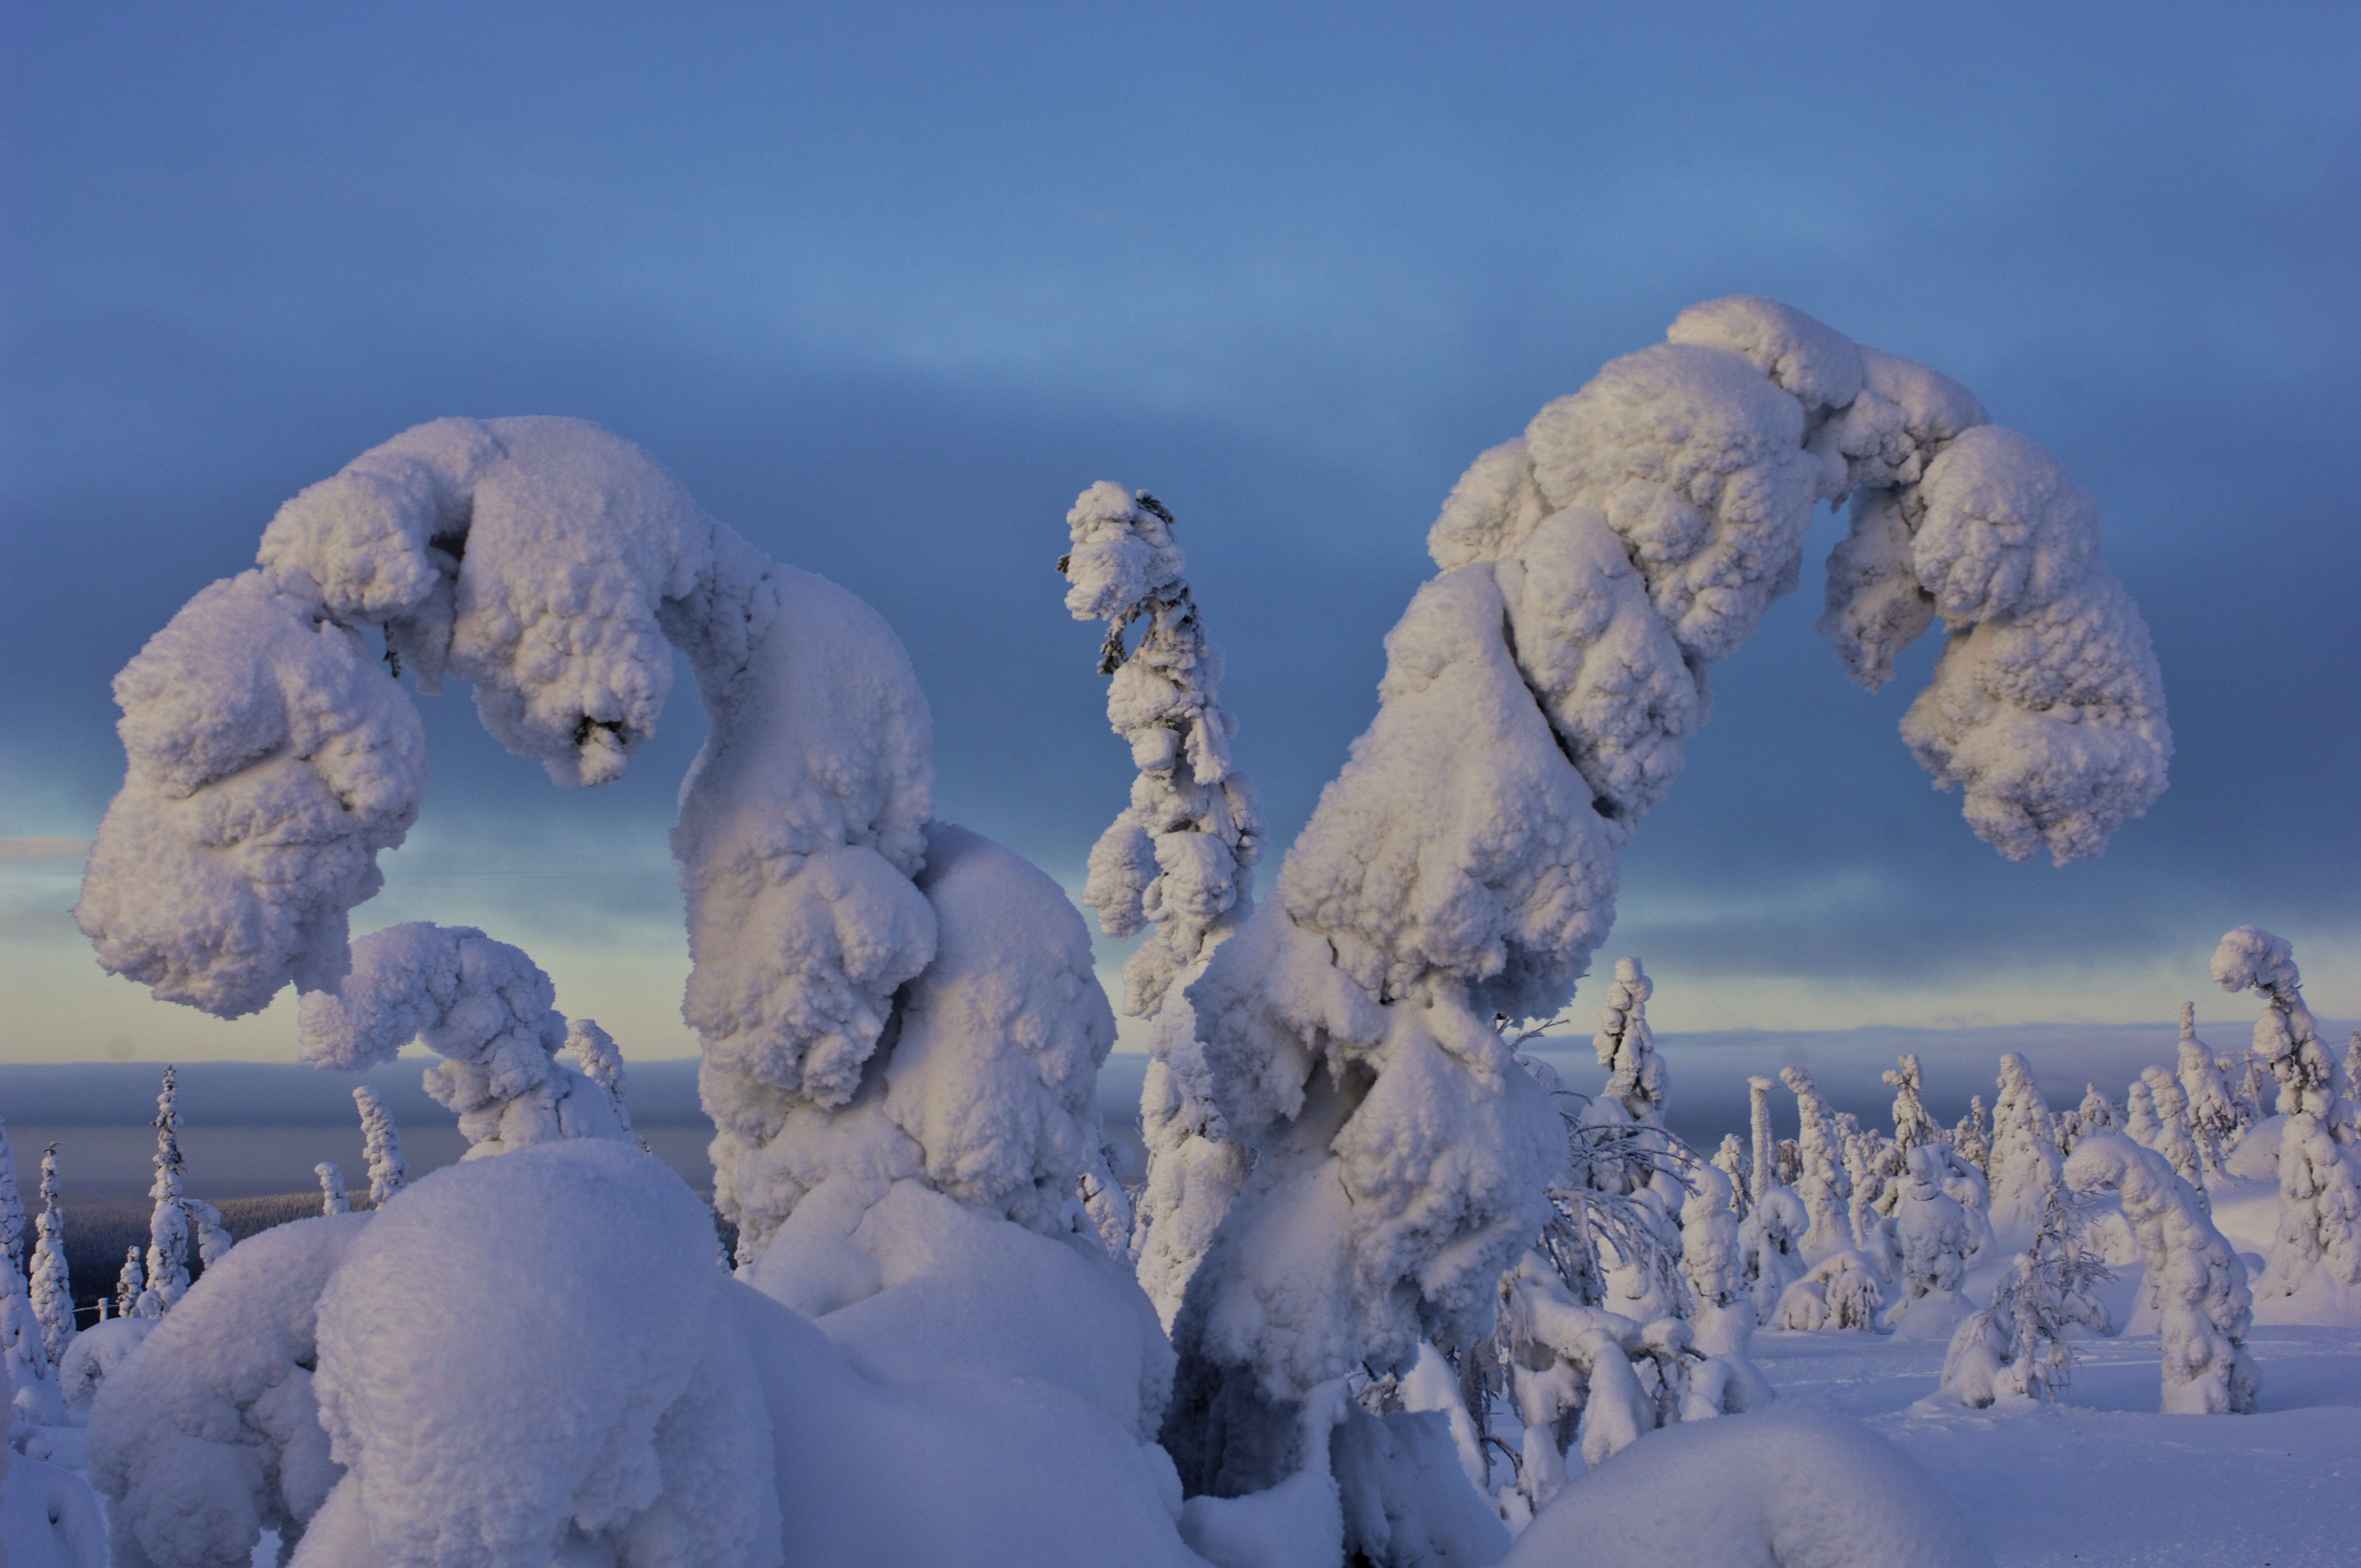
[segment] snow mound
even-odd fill
[[[108,1499],[119,1558],[161,1568],[206,1568],[246,1561],[265,1528],[292,1535],[320,1507],[340,1475],[315,1401],[316,1309],[326,1282],[378,1215],[351,1214],[310,1219],[270,1228],[229,1250],[104,1377],[93,1405],[89,1429],[90,1475]],[[77,1342],[85,1344],[113,1325],[101,1325]]]
[[[99,1502],[81,1477],[60,1465],[9,1453],[0,1446],[0,1560],[13,1568],[104,1568],[108,1562],[107,1530]]]
[[[1992,1561],[1957,1505],[1921,1468],[1866,1427],[1839,1418],[1783,1410],[1664,1429],[1619,1453],[1559,1494],[1518,1538],[1501,1568],[1655,1568],[1674,1563],[1738,1568],[1987,1568]]]
[[[721,1564],[775,1559],[779,1530],[764,1414],[727,1309],[706,1209],[667,1168],[619,1140],[539,1144],[508,1157],[446,1167],[410,1187],[361,1233],[319,1302],[319,1411],[358,1509],[383,1568],[459,1563],[545,1568],[563,1542],[663,1542],[668,1563]]]

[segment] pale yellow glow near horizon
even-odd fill
[[[1872,1026],[1953,1028],[2036,1024],[2163,1024],[2176,1018],[2181,1000],[2194,1001],[2201,1022],[2222,1038],[2243,1036],[2258,1010],[2250,997],[2224,995],[2203,972],[2210,951],[2089,963],[2065,959],[2039,969],[2016,966],[1937,981],[1878,984],[1809,977],[1718,976],[1647,963],[1657,986],[1650,1017],[1662,1033],[1721,1030],[1836,1031]],[[144,987],[105,974],[67,915],[86,839],[0,839],[0,887],[8,896],[0,918],[0,992],[9,1003],[0,1020],[0,1063],[102,1061],[123,1057],[146,1061],[298,1058],[292,995],[285,992],[260,1014],[226,1022],[154,999]],[[540,925],[526,906],[505,903],[493,919],[483,907],[451,909],[438,916],[448,924],[475,924],[525,948],[553,977],[561,1011],[598,1020],[634,1059],[693,1057],[698,1044],[678,1012],[689,962],[683,928],[653,918],[612,923],[595,939]],[[2323,1019],[2361,1018],[2361,935],[2290,926],[2279,933],[2294,942],[2310,1003]],[[422,891],[390,882],[388,894],[356,912],[355,928],[365,932],[409,916]],[[1117,1051],[1138,1053],[1148,1048],[1146,1023],[1119,1017]],[[1103,952],[1100,977],[1111,998],[1120,998],[1119,955]],[[1596,985],[1586,981],[1571,1011],[1576,1025],[1587,1025]],[[438,901],[482,905],[493,888],[463,900],[447,886],[436,889]],[[1593,968],[1606,969],[1620,950],[1611,940]]]

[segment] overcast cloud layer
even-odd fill
[[[186,597],[246,564],[276,503],[401,428],[438,414],[575,413],[641,442],[763,549],[844,582],[901,630],[935,707],[941,813],[1005,840],[1069,882],[1127,787],[1127,757],[1104,727],[1093,631],[1066,620],[1051,570],[1072,495],[1101,477],[1153,489],[1173,508],[1277,836],[1290,837],[1373,709],[1382,634],[1425,575],[1424,530],[1466,462],[1700,298],[1763,291],[1950,374],[2059,456],[2104,509],[2108,554],[2156,632],[2179,749],[2171,791],[2099,861],[2065,871],[2000,861],[1932,792],[1894,732],[1935,651],[1922,646],[1886,694],[1862,696],[1809,630],[1834,520],[1820,519],[1801,590],[1715,676],[1715,715],[1626,859],[1616,950],[1645,956],[1667,1026],[1800,1028],[2169,1019],[2184,995],[2240,1036],[2253,1008],[2206,987],[2203,963],[2222,929],[2252,920],[2293,937],[2322,1014],[2361,1014],[2361,595],[2351,454],[2361,411],[2361,15],[2348,5],[2184,13],[1890,6],[1354,8],[877,7],[791,18],[678,8],[9,6],[0,52],[0,1060],[292,1055],[287,1010],[219,1025],[101,976],[62,913],[120,766],[106,681]],[[426,703],[436,778],[426,818],[357,927],[417,917],[483,925],[542,958],[568,1012],[595,1014],[642,1057],[693,1049],[675,1012],[686,958],[663,830],[702,725],[685,681],[663,731],[613,790],[564,795],[480,734],[462,692]]]

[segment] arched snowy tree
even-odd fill
[[[362,1126],[372,1208],[380,1207],[408,1183],[408,1168],[392,1114],[370,1087],[364,1084],[356,1086],[353,1091]]]
[[[1098,670],[1110,677],[1107,718],[1127,745],[1137,770],[1129,802],[1092,849],[1084,894],[1105,933],[1119,939],[1152,930],[1125,963],[1125,1013],[1150,1021],[1149,1056],[1141,1104],[1148,1170],[1131,1239],[1140,1280],[1168,1329],[1216,1227],[1244,1184],[1251,1155],[1227,1134],[1185,991],[1219,944],[1252,912],[1251,872],[1264,835],[1253,785],[1231,756],[1237,721],[1219,705],[1222,655],[1206,636],[1168,510],[1152,496],[1102,481],[1082,493],[1068,514],[1070,550],[1058,565],[1071,585],[1065,605],[1075,619],[1106,623]],[[1122,1197],[1110,1170],[1089,1173],[1097,1203],[1110,1207]]]
[[[2227,992],[2254,989],[2267,1004],[2255,1027],[2255,1055],[2268,1065],[2279,1085],[2279,1112],[2285,1119],[2279,1140],[2279,1199],[2276,1242],[2255,1293],[2257,1302],[2279,1313],[2293,1300],[2318,1292],[2340,1295],[2361,1284],[2361,1177],[2347,1148],[2355,1142],[2352,1107],[2345,1097],[2344,1071],[2319,1038],[2315,1021],[2301,996],[2300,973],[2287,940],[2250,925],[2225,934],[2211,961],[2212,977]]]
[[[2147,1297],[2158,1310],[2163,1380],[2162,1409],[2165,1413],[2245,1413],[2256,1410],[2260,1377],[2242,1345],[2252,1314],[2245,1266],[2199,1203],[2195,1189],[2173,1171],[2162,1156],[2119,1136],[2104,1135],[2087,1140],[2066,1163],[2065,1179],[2077,1191],[2116,1192],[2146,1264]]]
[[[1940,613],[1952,636],[1904,735],[1940,784],[1962,787],[1971,826],[2010,855],[2087,856],[2161,789],[2169,740],[2146,632],[2098,556],[2094,508],[2030,441],[1991,426],[1959,389],[1769,302],[1733,298],[1685,312],[1665,345],[1618,361],[1470,469],[1430,539],[1442,567],[1391,636],[1380,710],[1258,908],[1187,989],[1216,1110],[1254,1162],[1175,1322],[1186,1365],[1169,1431],[1191,1490],[1257,1488],[1307,1462],[1306,1397],[1351,1368],[1400,1373],[1422,1339],[1465,1344],[1491,1315],[1495,1281],[1536,1234],[1558,1143],[1549,1109],[1489,1022],[1554,1014],[1610,925],[1617,850],[1669,784],[1705,707],[1703,675],[1799,577],[1801,538],[1816,500],[1855,494],[1854,534],[1835,559],[1827,628],[1863,680]],[[703,1038],[719,1201],[757,1255],[825,1188],[835,1234],[908,1182],[1039,1230],[1071,1234],[1090,1144],[1089,1080],[1113,1034],[1080,931],[1052,883],[932,816],[927,711],[898,641],[850,595],[760,557],[633,447],[572,420],[447,421],[407,432],[287,504],[264,536],[259,567],[200,593],[117,678],[129,772],[95,844],[77,916],[108,968],[225,1016],[257,1011],[285,985],[335,999],[355,969],[346,916],[380,885],[375,861],[415,820],[426,778],[417,715],[362,639],[370,630],[428,687],[459,675],[494,735],[567,784],[611,780],[654,728],[681,650],[713,719],[672,839],[687,896],[693,966],[684,1012]]]
[[[53,1141],[45,1147],[41,1167],[40,1198],[41,1205],[29,1278],[30,1301],[41,1326],[45,1349],[52,1365],[60,1365],[76,1332],[75,1315],[65,1241],[65,1215],[59,1200],[57,1146]]]
[[[179,1301],[190,1285],[191,1231],[183,1185],[184,1160],[180,1148],[176,1072],[170,1065],[164,1070],[154,1123],[157,1139],[151,1197],[150,1241],[145,1260],[143,1289],[132,1309],[139,1316],[158,1316]]]

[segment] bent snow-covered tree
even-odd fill
[[[1463,1343],[1488,1313],[1491,1283],[1533,1232],[1552,1154],[1545,1109],[1486,1020],[1554,1014],[1611,925],[1619,850],[1680,770],[1685,740],[1707,716],[1706,669],[1746,641],[1770,601],[1798,586],[1804,534],[1817,501],[1855,497],[1852,534],[1832,556],[1825,630],[1857,679],[1874,687],[1939,614],[1951,632],[1933,682],[1905,719],[1904,737],[1940,785],[1962,788],[1972,828],[2014,859],[2045,847],[2059,863],[2092,854],[2162,790],[2170,746],[2158,668],[2137,610],[2100,559],[2096,506],[2033,441],[1989,422],[1971,395],[1930,370],[1857,345],[1785,305],[1739,296],[1685,311],[1662,345],[1620,359],[1475,463],[1451,493],[1428,541],[1441,575],[1422,588],[1389,637],[1378,713],[1281,866],[1273,899],[1221,948],[1188,992],[1223,1117],[1257,1160],[1175,1322],[1182,1365],[1170,1435],[1191,1490],[1236,1491],[1266,1484],[1293,1461],[1294,1413],[1314,1385],[1354,1370],[1405,1371],[1422,1337]],[[1319,1248],[1279,1243],[1317,1233]]]
[[[1353,1370],[1406,1371],[1422,1339],[1465,1345],[1490,1318],[1499,1277],[1536,1236],[1562,1145],[1554,1113],[1490,1022],[1554,1014],[1610,927],[1619,848],[1670,784],[1706,707],[1704,675],[1799,578],[1801,539],[1816,501],[1855,495],[1854,534],[1835,558],[1828,626],[1855,674],[1873,682],[1938,613],[1952,635],[1904,735],[1940,784],[1963,788],[1971,825],[2009,855],[2087,856],[2160,791],[2169,748],[2155,664],[2136,610],[2099,559],[2095,508],[2029,440],[1991,425],[1959,388],[1768,302],[1734,298],[1685,312],[1667,344],[1620,360],[1470,469],[1429,539],[1441,567],[1391,634],[1380,709],[1257,909],[1186,990],[1215,1109],[1254,1164],[1175,1320],[1187,1365],[1169,1433],[1191,1490],[1246,1490],[1297,1466],[1308,1391]],[[408,431],[287,503],[264,534],[257,567],[200,592],[117,677],[128,773],[95,842],[76,916],[107,968],[220,1016],[254,1013],[291,982],[317,1012],[367,981],[347,923],[423,803],[423,728],[390,665],[431,689],[460,677],[493,736],[566,785],[612,781],[653,730],[684,652],[711,721],[674,830],[694,960],[683,1011],[701,1036],[719,1203],[757,1254],[823,1189],[834,1234],[906,1184],[1039,1231],[1070,1234],[1092,1145],[1091,1082],[1114,1033],[1080,921],[1049,880],[975,835],[933,821],[928,713],[899,641],[852,595],[759,554],[636,447],[576,420],[448,420]],[[458,1058],[507,1107],[489,1051],[534,1072],[547,1003],[503,995],[499,1020]]]

